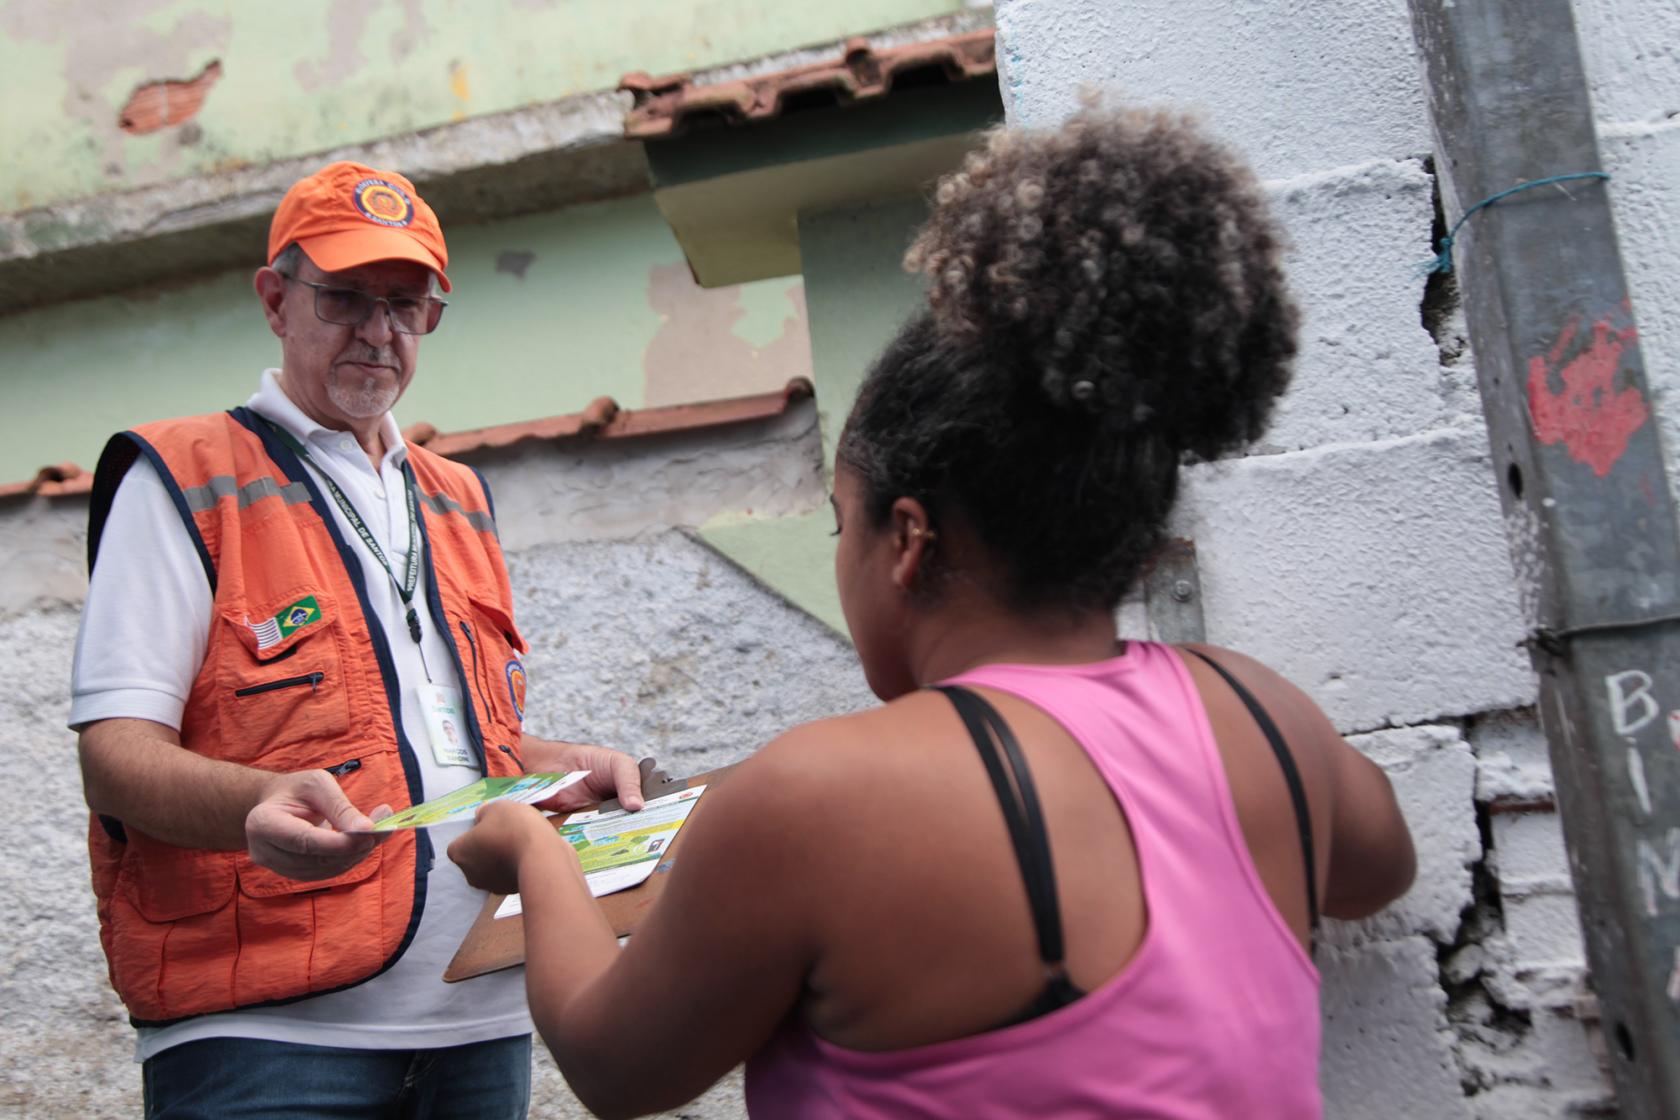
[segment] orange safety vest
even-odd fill
[[[154,423],[112,437],[97,467],[90,513],[89,564],[97,559],[100,534],[122,475],[143,453],[162,477],[197,549],[214,596],[212,625],[202,666],[185,701],[181,746],[205,756],[279,773],[324,767],[335,775],[351,802],[365,811],[386,802],[397,810],[423,799],[419,769],[399,720],[400,688],[383,628],[373,622],[355,536],[342,535],[317,482],[262,418],[242,407],[226,413]],[[107,818],[93,818],[88,830],[93,884],[111,981],[137,1025],[156,1025],[215,1011],[285,1002],[356,985],[391,967],[406,950],[421,919],[428,869],[436,855],[423,830],[396,834],[345,874],[315,883],[290,880],[253,863],[246,852],[178,848]],[[465,694],[466,730],[485,775],[517,775],[525,680],[506,572],[487,486],[471,469],[411,445],[408,454],[430,575],[422,617],[447,634]],[[141,558],[108,555],[104,562],[135,563]]]

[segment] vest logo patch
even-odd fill
[[[516,658],[508,661],[505,667],[505,671],[510,696],[519,720],[523,722],[523,710],[526,694],[527,681],[526,674],[521,662]]]
[[[284,608],[271,618],[260,622],[251,622],[248,618],[246,624],[256,637],[259,652],[279,643],[296,631],[321,620],[323,615],[315,596],[308,596]]]

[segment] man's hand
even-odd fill
[[[589,770],[589,777],[536,804],[537,809],[564,813],[594,802],[616,797],[624,809],[638,811],[644,806],[641,774],[637,764],[629,755],[602,746],[541,740],[527,734],[522,741],[523,761],[528,772]]]
[[[564,849],[574,865],[578,862],[570,845],[560,841],[548,820],[533,806],[503,801],[482,806],[477,815],[474,827],[451,843],[447,850],[448,857],[460,866],[469,884],[481,890],[506,895],[519,892],[519,866],[535,845],[548,844]]]
[[[265,785],[262,796],[246,817],[245,828],[249,854],[253,862],[291,879],[310,881],[332,878],[357,865],[385,836],[357,831],[371,828],[374,819],[390,814],[389,806],[379,806],[371,818],[354,808],[332,776],[322,769],[277,775]]]

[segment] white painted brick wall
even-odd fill
[[[1432,180],[1418,160],[1381,161],[1311,173],[1267,184],[1274,212],[1293,246],[1286,261],[1291,287],[1302,310],[1300,350],[1292,383],[1256,453],[1410,435],[1458,420],[1468,406],[1480,409],[1470,368],[1442,369],[1437,348],[1418,313],[1425,285],[1418,263],[1431,256]]]
[[[1575,18],[1594,108],[1604,169],[1612,173],[1610,196],[1664,450],[1672,493],[1680,500],[1680,277],[1674,265],[1680,234],[1680,6],[1669,0],[1574,0]]]
[[[1471,1116],[1460,1090],[1453,1035],[1446,1018],[1446,996],[1437,982],[1436,947],[1427,937],[1411,936],[1353,950],[1325,947],[1317,958],[1323,979],[1323,1040],[1321,1078],[1326,1116],[1334,1120],[1397,1120],[1401,1117],[1457,1120]]]
[[[1325,1086],[1330,1115],[1526,1117],[1602,1112],[1609,1098],[1590,1015],[1579,1017],[1583,954],[1543,741],[1526,707],[1535,683],[1517,643],[1523,632],[1469,358],[1457,356],[1450,316],[1438,344],[1422,325],[1423,284],[1414,263],[1429,256],[1430,182],[1418,161],[1433,147],[1404,0],[1335,5],[1214,0],[1002,0],[997,10],[1005,101],[1012,120],[1049,125],[1074,109],[1087,83],[1118,100],[1194,107],[1256,166],[1291,237],[1290,276],[1305,310],[1298,376],[1257,456],[1191,469],[1174,531],[1197,542],[1208,637],[1253,652],[1303,685],[1346,731],[1402,727],[1354,739],[1389,768],[1420,845],[1422,880],[1413,897],[1368,923],[1327,930]],[[1621,242],[1672,480],[1680,441],[1680,274],[1673,268],[1680,228],[1680,10],[1669,0],[1575,0]],[[1463,740],[1446,723],[1467,719],[1476,765],[1466,772]],[[1392,1023],[1391,1045],[1372,1045],[1372,1032]],[[1432,940],[1442,944],[1443,968],[1426,951]],[[1493,809],[1479,828],[1476,804]]]
[[[1386,771],[1412,833],[1418,857],[1417,884],[1404,898],[1378,915],[1357,923],[1325,922],[1324,943],[1344,948],[1421,933],[1441,944],[1451,944],[1459,928],[1461,914],[1472,902],[1472,866],[1484,856],[1474,809],[1476,763],[1469,746],[1456,727],[1426,725],[1351,737],[1349,741]]]
[[[1663,446],[1671,490],[1680,501],[1680,271],[1675,265],[1680,226],[1680,98],[1679,94],[1669,103],[1671,116],[1660,124],[1600,122],[1600,148],[1605,168],[1613,175],[1610,191],[1619,244],[1641,338],[1641,350]]]
[[[1572,0],[1575,20],[1595,113],[1599,122],[1661,122],[1680,110],[1680,7],[1667,0]]]
[[[1263,179],[1288,177],[1314,170],[1424,154],[1432,148],[1404,0],[1038,0],[1004,0],[996,6],[1004,103],[1011,120],[1031,124],[1057,121],[1077,106],[1081,90],[1088,86],[1109,90],[1128,101],[1171,104],[1203,111],[1214,131],[1246,151]]]
[[[1462,713],[1519,706],[1533,701],[1533,680],[1517,643],[1522,635],[1484,437],[1473,429],[1454,429],[1383,442],[1335,445],[1294,453],[1206,464],[1188,470],[1175,531],[1197,542],[1208,640],[1230,644],[1266,661],[1311,693],[1344,732],[1418,723]]]

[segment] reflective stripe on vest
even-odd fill
[[[210,509],[221,498],[238,494],[237,508],[244,509],[261,499],[269,497],[281,497],[287,506],[307,502],[311,499],[306,485],[300,482],[282,484],[273,478],[259,478],[240,487],[233,475],[219,475],[211,478],[203,485],[184,489],[183,494],[189,510],[195,513]]]
[[[498,533],[493,519],[486,511],[467,510],[457,501],[446,494],[425,492],[421,490],[421,499],[433,511],[443,515],[458,514],[465,518],[476,530],[493,534]]]

